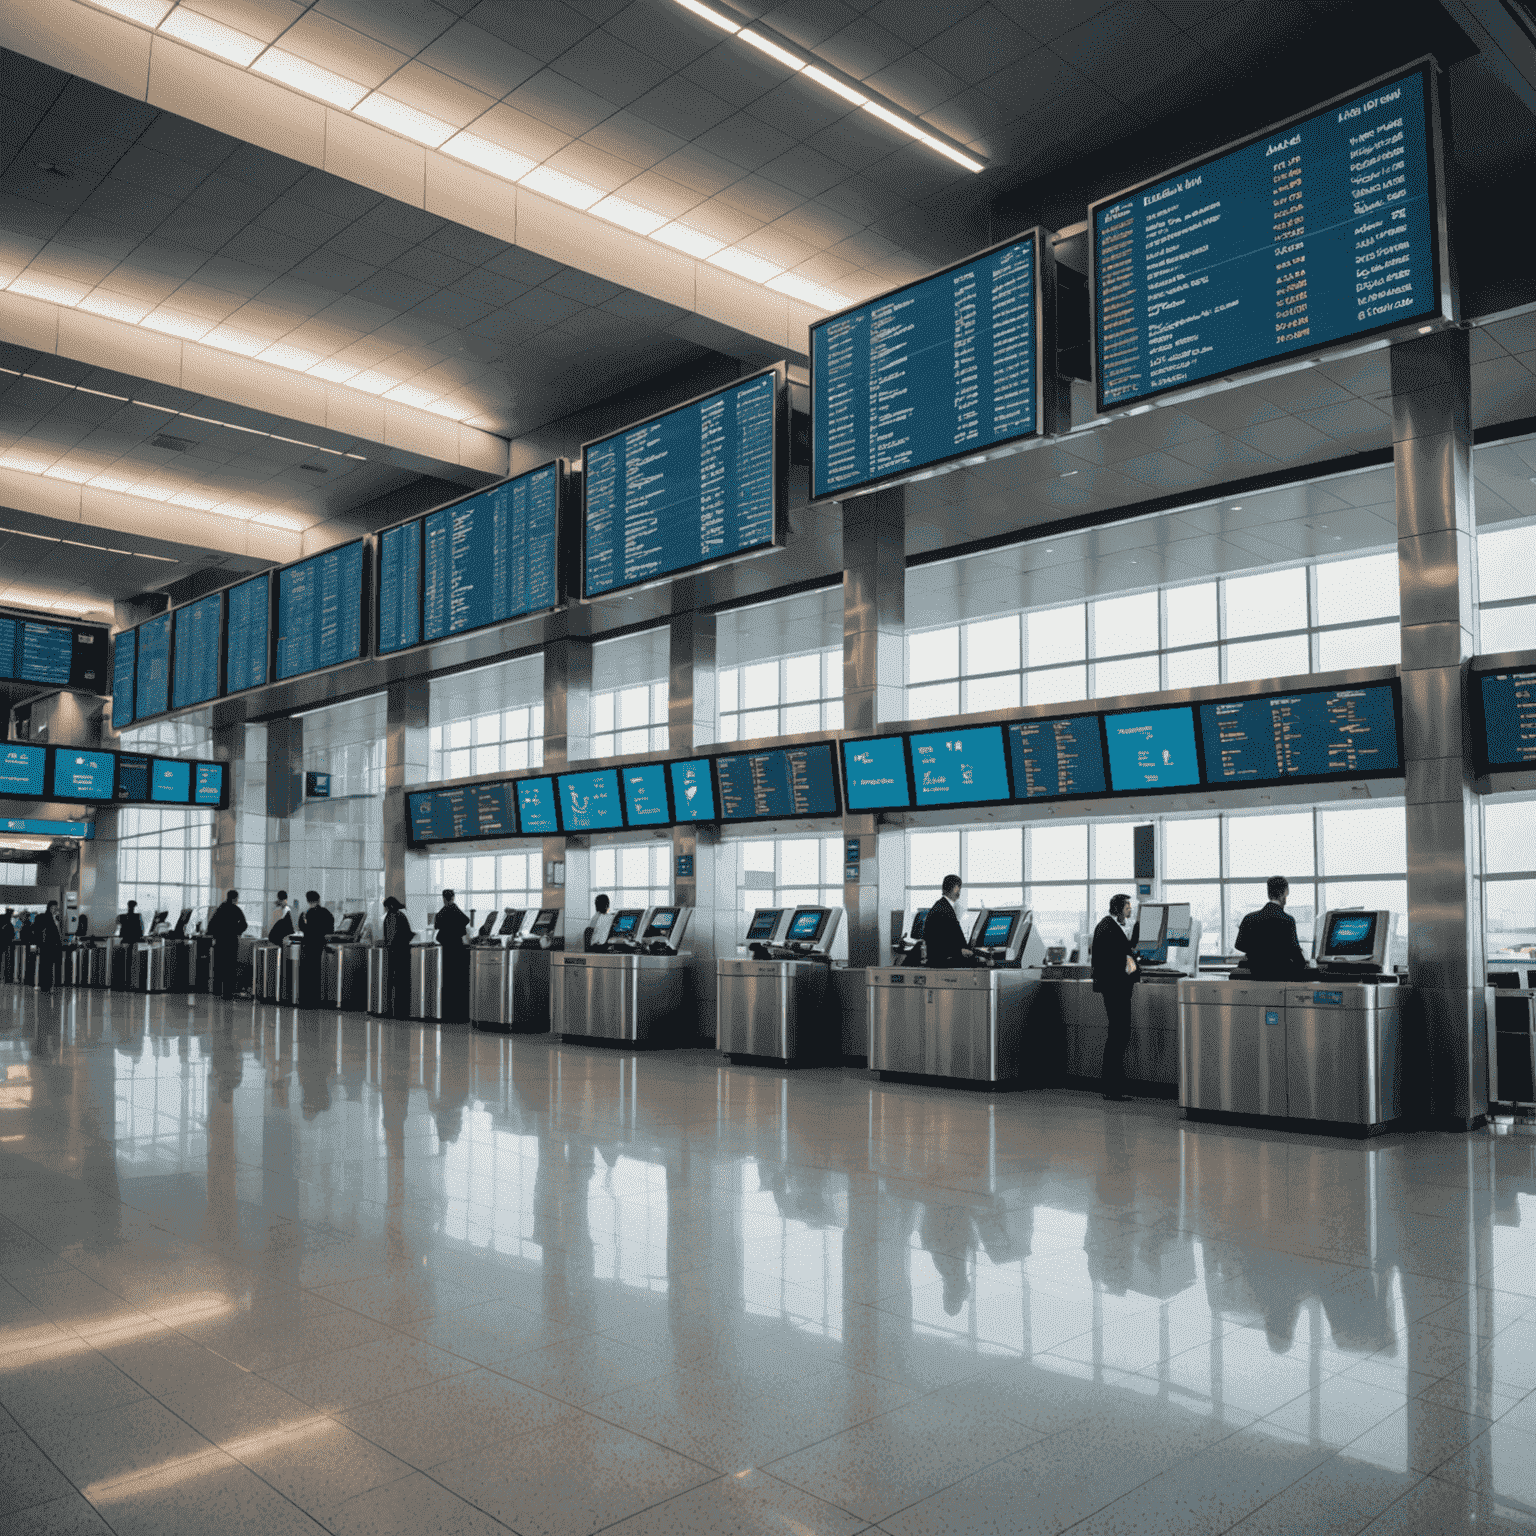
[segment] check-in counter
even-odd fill
[[[147,993],[160,993],[166,990],[166,962],[165,943],[161,940],[147,940],[131,946],[128,988],[133,991]]]
[[[690,952],[662,955],[633,952],[587,953],[550,952],[549,1011],[551,1033],[566,1041],[621,1042],[640,1045],[691,1044],[696,1030],[692,975],[694,958]]]
[[[252,953],[253,976],[253,995],[256,1000],[269,1003],[279,1002],[282,948],[278,945],[264,942],[255,945]]]
[[[367,969],[370,947],[356,942],[329,943],[322,957],[321,990],[324,1006],[344,1011],[363,1011],[367,1001]]]
[[[389,951],[384,945],[378,945],[368,949],[368,977],[367,1010],[370,1015],[383,1016],[391,1011],[388,993],[388,965]]]
[[[829,1005],[836,1010],[840,1021],[841,1052],[845,1061],[867,1062],[869,1028],[867,967],[834,966],[829,977]]]
[[[441,1017],[442,966],[441,950],[435,942],[412,944],[410,951],[410,1014],[412,1018],[427,1021],[438,1021]]]
[[[181,993],[192,992],[196,973],[196,959],[197,945],[195,939],[180,938],[166,941],[165,985],[168,991]]]
[[[866,970],[869,1068],[880,1073],[999,1083],[1035,1076],[1026,1039],[1025,1019],[1042,984],[1038,972],[1010,969],[959,969],[951,971],[873,967]]]
[[[717,963],[717,1051],[729,1057],[787,1062],[836,1061],[842,1056],[841,1018],[830,992],[830,967],[822,961],[771,959],[721,959]]]
[[[551,952],[540,948],[505,947],[498,945],[475,945],[470,947],[470,1021],[475,1027],[508,1032],[547,1032],[551,1027],[550,991],[551,977]]]
[[[1031,1033],[1040,1039],[1042,1056],[1056,1063],[1055,1077],[1099,1080],[1109,1025],[1102,997],[1093,991],[1089,966],[1065,964],[1044,966],[1042,990],[1031,1023]],[[1132,990],[1132,1032],[1125,1058],[1125,1077],[1135,1085],[1174,1092],[1178,1085],[1179,975],[1148,971]]]

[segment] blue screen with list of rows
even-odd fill
[[[135,694],[135,719],[142,719],[167,712],[170,707],[170,663],[173,614],[168,611],[137,626],[137,660]]]
[[[208,702],[219,694],[219,659],[223,610],[223,593],[215,593],[174,610],[174,632],[173,707],[178,708]]]
[[[226,649],[226,690],[231,694],[266,684],[268,680],[270,577],[266,573],[229,589]]]
[[[276,675],[279,681],[356,659],[361,653],[363,543],[357,541],[306,559],[279,572],[277,660]]]
[[[1207,784],[1278,782],[1289,778],[1398,771],[1397,723],[1393,690],[1387,683],[1327,692],[1305,692],[1202,704],[1199,709]]]

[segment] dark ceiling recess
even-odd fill
[[[191,450],[196,444],[191,440],[161,433],[155,436],[151,441],[151,446],[165,451],[179,453],[185,453]]]

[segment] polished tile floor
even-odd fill
[[[1114,1106],[1070,1092],[996,1096],[879,1085],[860,1072],[731,1070],[705,1051],[642,1056],[207,999],[0,989],[0,1533],[244,1533],[702,1533],[1333,1532],[1498,1532],[1536,1527],[1536,1160],[1536,1139],[1519,1130],[1350,1142],[1182,1125],[1167,1102]]]

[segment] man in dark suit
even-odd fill
[[[307,909],[300,915],[301,951],[299,970],[299,1007],[314,1008],[320,1005],[323,957],[327,941],[334,931],[334,916],[321,904],[319,892],[312,890],[306,893]]]
[[[1131,1001],[1133,988],[1139,977],[1134,956],[1134,935],[1128,932],[1131,908],[1131,896],[1119,892],[1111,898],[1108,915],[1099,922],[1092,938],[1092,988],[1103,996],[1108,1020],[1108,1032],[1101,1071],[1101,1085],[1104,1098],[1109,1101],[1123,1101],[1129,1097],[1125,1091],[1124,1056],[1131,1035]]]
[[[1298,941],[1295,921],[1284,909],[1289,893],[1288,881],[1283,876],[1271,876],[1267,882],[1268,903],[1259,910],[1248,914],[1242,920],[1234,946],[1246,956],[1246,970],[1256,980],[1287,980],[1301,975],[1306,970],[1306,960]]]
[[[238,892],[231,890],[209,920],[208,932],[213,940],[212,966],[214,995],[232,1001],[236,993],[239,937],[247,930],[247,921],[238,903]]]
[[[143,921],[136,910],[137,902],[131,900],[127,903],[125,913],[120,920],[119,937],[122,944],[126,946],[141,942],[144,937]]]
[[[59,907],[57,900],[49,900],[44,911],[33,923],[34,941],[39,948],[38,985],[40,991],[50,994],[60,973],[63,943],[58,921]]]
[[[456,904],[454,891],[450,889],[442,893],[443,905],[435,916],[435,929],[441,952],[441,1018],[445,1021],[467,1022],[469,1014],[469,956],[464,944],[464,936],[469,926],[469,919]]]
[[[923,932],[927,963],[932,968],[952,968],[974,964],[973,952],[965,947],[965,935],[958,913],[958,903],[963,883],[958,875],[950,874],[945,877],[940,898],[930,908]]]
[[[0,979],[8,981],[13,978],[13,956],[16,937],[13,908],[7,907],[0,919]]]
[[[383,925],[383,941],[386,952],[386,984],[385,1015],[401,1021],[410,1018],[410,986],[411,946],[415,936],[402,903],[393,895],[383,901],[386,912]]]

